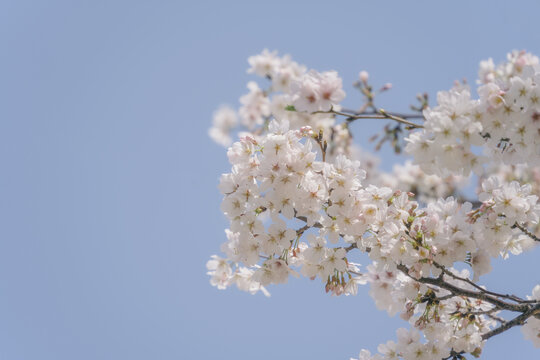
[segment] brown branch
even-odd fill
[[[486,340],[507,330],[515,326],[524,324],[528,318],[539,313],[540,313],[540,304],[535,305],[537,306],[531,307],[520,315],[511,320],[504,323],[500,326],[482,335],[482,340]]]
[[[404,264],[398,264],[397,268],[415,281],[425,284],[430,284],[449,291],[455,296],[462,296],[479,299],[488,302],[496,307],[489,310],[478,312],[474,312],[471,314],[484,314],[500,323],[500,326],[483,334],[481,339],[486,340],[516,326],[524,324],[528,318],[540,315],[540,303],[533,304],[511,304],[497,298],[500,294],[491,296],[491,294],[497,294],[484,289],[473,283],[482,292],[479,292],[463,289],[446,282],[442,276],[435,278],[424,277],[416,278],[409,274],[409,269]],[[499,310],[508,310],[523,313],[508,321],[495,316],[492,313]],[[464,351],[458,352],[452,350],[450,356],[442,360],[457,359],[463,359]],[[450,276],[457,280],[464,281],[470,284],[470,280],[462,278],[451,273],[443,267],[439,265],[438,267],[443,269],[441,275],[448,272]],[[506,295],[510,300],[517,301],[513,295]]]
[[[449,294],[447,295],[435,298],[435,300],[439,301],[439,302],[451,299],[452,298],[458,296],[453,294]]]
[[[303,216],[299,216],[295,215],[294,217],[297,219],[307,223],[307,217]],[[317,222],[313,224],[312,227],[319,228],[323,228],[323,225],[321,223]]]
[[[388,114],[405,119],[420,119],[424,120],[425,119],[423,115],[424,114],[409,114],[394,112],[389,112]],[[350,113],[354,115],[375,115],[380,113],[376,111],[356,111],[349,109],[342,109],[342,111],[346,113]]]
[[[301,236],[306,230],[310,228],[310,226],[306,224],[307,225],[305,225],[301,228],[297,230],[296,231],[297,237]]]
[[[525,227],[517,222],[511,227],[513,228],[517,228],[532,239],[536,241],[540,242],[540,238],[534,234]]]
[[[391,119],[398,122],[406,124],[409,126],[411,126],[413,128],[423,128],[424,126],[422,125],[413,123],[403,118],[396,115],[390,114],[392,113],[388,113],[383,109],[379,109],[379,112],[384,116],[389,119]]]
[[[512,304],[499,299],[498,298],[488,294],[483,290],[479,292],[460,288],[445,281],[442,277],[436,278],[423,277],[416,279],[409,274],[409,270],[404,264],[400,264],[396,267],[404,273],[416,281],[424,284],[428,284],[438,286],[438,287],[449,291],[454,294],[477,299],[485,301],[502,309],[518,312],[523,312],[528,310],[529,306],[525,304]]]
[[[465,358],[461,355],[465,353],[464,351],[457,352],[452,349],[451,352],[451,354],[447,357],[442,359],[442,360],[459,359],[463,359]]]
[[[479,315],[489,315],[495,312],[502,310],[494,306],[494,308],[488,310],[480,311],[469,312],[468,314]]]
[[[379,110],[379,113],[363,113],[359,114],[351,113],[353,114],[337,111],[332,109],[328,111],[318,111],[311,113],[314,114],[322,113],[325,114],[333,114],[337,115],[344,116],[348,122],[351,122],[358,119],[390,119],[409,126],[413,128],[423,128],[423,125],[413,123],[409,121],[402,117],[396,115],[392,113],[388,113],[382,109]]]
[[[346,252],[348,252],[356,248],[357,248],[357,247],[356,243],[354,243],[352,244],[346,248],[345,247]]]
[[[499,323],[504,324],[508,321],[500,317],[496,316],[492,314],[487,314],[488,317],[494,320],[499,322]]]
[[[525,300],[520,298],[515,295],[506,294],[502,294],[487,290],[478,285],[469,279],[458,276],[448,270],[443,266],[433,261],[434,266],[442,270],[443,273],[457,280],[465,282],[468,284],[485,293],[497,297],[505,298],[519,303],[535,303],[539,302],[535,300]]]

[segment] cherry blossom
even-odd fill
[[[540,228],[540,114],[540,67],[538,58],[525,52],[512,52],[504,63],[496,65],[491,59],[480,63],[478,98],[474,98],[468,85],[457,83],[451,90],[438,92],[436,106],[428,107],[427,96],[418,96],[421,104],[416,115],[388,112],[375,106],[375,92],[367,72],[361,71],[357,85],[366,100],[359,111],[345,110],[340,103],[345,97],[341,80],[335,71],[309,71],[286,56],[265,50],[260,54],[249,58],[250,72],[271,82],[265,88],[255,82],[248,83],[249,94],[241,96],[239,138],[227,150],[231,171],[221,176],[218,188],[224,197],[220,207],[230,223],[221,250],[225,257],[214,255],[207,264],[210,283],[222,290],[235,284],[240,290],[268,295],[267,286],[287,282],[290,275],[320,280],[326,292],[336,296],[357,294],[358,285],[369,284],[369,293],[377,307],[392,316],[398,314],[410,327],[397,330],[397,340],[379,345],[377,355],[362,349],[357,359],[456,359],[466,353],[479,356],[487,340],[512,327],[522,325],[524,337],[540,348],[540,285],[532,284],[532,295],[526,299],[489,290],[480,283],[482,276],[490,272],[493,258],[516,256],[538,244]],[[387,173],[379,169],[377,156],[366,154],[353,143],[354,122],[369,118],[388,121],[381,144],[389,140],[398,152],[400,141],[406,141],[405,150],[414,157]],[[210,135],[218,144],[227,145],[237,123],[235,110],[222,107],[215,115]],[[367,254],[370,262],[363,266],[350,261],[355,251]],[[478,183],[476,192],[464,189],[473,181]],[[384,84],[378,92],[387,91],[392,87]]]

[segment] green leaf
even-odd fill
[[[287,105],[285,108],[286,111],[296,111],[296,110],[294,106],[295,105]]]

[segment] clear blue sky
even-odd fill
[[[364,287],[358,297],[334,298],[325,295],[320,283],[296,278],[284,286],[270,288],[273,297],[254,296],[234,290],[223,292],[209,286],[204,264],[224,240],[225,217],[218,211],[221,198],[216,186],[220,173],[228,171],[225,152],[206,137],[213,110],[222,102],[237,105],[238,97],[245,92],[247,57],[267,47],[291,54],[297,61],[319,70],[335,69],[343,76],[349,95],[345,103],[353,107],[359,99],[349,86],[360,70],[367,69],[376,83],[392,82],[395,88],[381,99],[381,106],[394,111],[406,110],[416,93],[449,88],[455,79],[475,79],[478,62],[490,56],[501,61],[511,49],[526,49],[540,55],[539,4],[534,1],[371,1],[244,1],[1,1],[0,5],[0,360],[89,359],[348,359],[364,347],[374,351],[379,343],[395,338],[395,328],[407,324],[376,310]],[[496,271],[484,280],[487,285],[525,296],[539,280],[537,251],[495,265]],[[538,358],[540,354],[516,329],[495,338],[485,349],[485,359]],[[357,140],[364,142],[382,123],[356,123]],[[389,169],[395,159],[383,151],[383,168]]]

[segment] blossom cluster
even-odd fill
[[[337,107],[345,96],[342,86],[342,81],[334,70],[320,73],[314,70],[307,71],[306,67],[295,62],[287,55],[280,57],[276,53],[265,50],[261,54],[248,58],[250,66],[248,72],[270,80],[271,84],[267,89],[262,90],[256,82],[250,81],[247,85],[249,92],[239,98],[241,105],[238,111],[239,123],[252,134],[256,128],[267,126],[269,121],[273,118],[290,122],[291,129],[298,129],[304,126],[310,126],[316,131],[323,130],[330,134],[330,128],[336,123],[332,115],[322,113],[311,114],[315,111],[327,111],[333,106]],[[209,131],[210,136],[218,143],[228,147],[231,143],[230,134],[234,129],[238,122],[234,120],[229,107],[221,107],[214,115],[213,127]],[[288,111],[287,106],[296,106],[299,110],[298,112]]]
[[[495,67],[491,59],[481,63],[479,86],[477,90],[479,98],[473,100],[469,86],[457,84],[452,90],[439,92],[437,96],[437,106],[424,110],[425,123],[422,131],[412,133],[408,139],[407,151],[414,156],[416,162],[428,173],[441,174],[451,173],[468,175],[472,171],[480,176],[483,171],[482,164],[491,163],[514,165],[526,163],[530,166],[540,166],[540,66],[538,57],[524,52],[509,53],[507,62]],[[484,152],[475,151],[476,146],[482,148]]]
[[[263,286],[272,283],[284,282],[292,271],[288,266],[306,264],[302,272],[311,277],[319,276],[324,279],[346,272],[347,266],[344,248],[327,249],[325,236],[335,244],[341,234],[352,236],[362,231],[366,223],[355,217],[359,210],[354,205],[360,193],[363,174],[358,163],[350,161],[340,154],[335,164],[325,163],[316,160],[311,129],[288,130],[287,125],[271,122],[269,134],[262,138],[244,137],[229,149],[228,156],[232,166],[232,172],[222,176],[219,187],[224,195],[222,210],[232,223],[227,233],[228,241],[222,248],[230,261],[254,267],[253,280]],[[228,269],[214,272],[213,277],[221,279],[221,284],[234,281],[236,274]],[[318,234],[308,234],[309,244],[297,242],[301,235],[310,228],[318,229]],[[294,231],[291,227],[294,222],[305,224]],[[255,266],[262,260],[262,266]],[[230,278],[225,280],[226,273]]]
[[[403,164],[395,164],[392,173],[382,173],[379,182],[390,188],[394,188],[413,193],[417,196],[417,200],[425,204],[431,201],[435,201],[440,198],[446,198],[456,193],[458,189],[467,185],[469,179],[463,176],[455,175],[450,175],[443,177],[432,174],[426,174],[418,165],[414,164],[409,159]]]
[[[391,175],[377,170],[377,159],[364,153],[354,146],[349,123],[337,119],[345,93],[336,71],[316,72],[267,50],[249,59],[250,72],[270,80],[271,85],[264,91],[254,81],[247,84],[250,92],[240,98],[239,123],[246,129],[227,151],[231,171],[221,176],[219,188],[223,196],[221,209],[230,222],[222,248],[225,258],[214,255],[207,265],[211,284],[222,290],[234,284],[241,290],[268,295],[267,285],[287,282],[290,275],[321,279],[327,292],[337,295],[356,295],[358,285],[370,283],[370,294],[378,307],[392,315],[399,313],[412,329],[398,329],[398,341],[380,345],[376,356],[363,349],[359,359],[424,359],[443,358],[462,353],[480,354],[486,339],[501,321],[493,317],[503,310],[527,312],[527,305],[504,302],[516,300],[495,296],[476,284],[481,276],[491,271],[491,258],[517,255],[535,245],[534,229],[538,229],[540,213],[538,172],[517,164],[521,156],[528,156],[531,163],[540,161],[535,96],[537,58],[524,53],[512,53],[507,64],[496,67],[482,62],[480,100],[472,100],[468,88],[461,86],[439,94],[437,107],[424,109],[424,128],[409,135],[407,148],[415,160],[396,167]],[[230,144],[230,134],[238,123],[236,113],[229,108],[221,108],[215,115],[210,137],[223,145]],[[475,199],[463,200],[459,189],[467,183],[467,176],[471,170],[480,175]],[[540,325],[533,315],[522,329],[527,339],[540,334]],[[349,260],[353,251],[366,252],[372,263],[363,268]],[[499,120],[502,133],[492,127],[494,118]],[[475,146],[482,146],[487,153],[478,156]],[[367,74],[362,72],[359,79],[367,86]],[[516,85],[525,88],[522,100]],[[458,271],[459,263],[472,268]],[[531,299],[539,299],[537,286]],[[527,141],[527,147],[519,146],[519,141]]]

